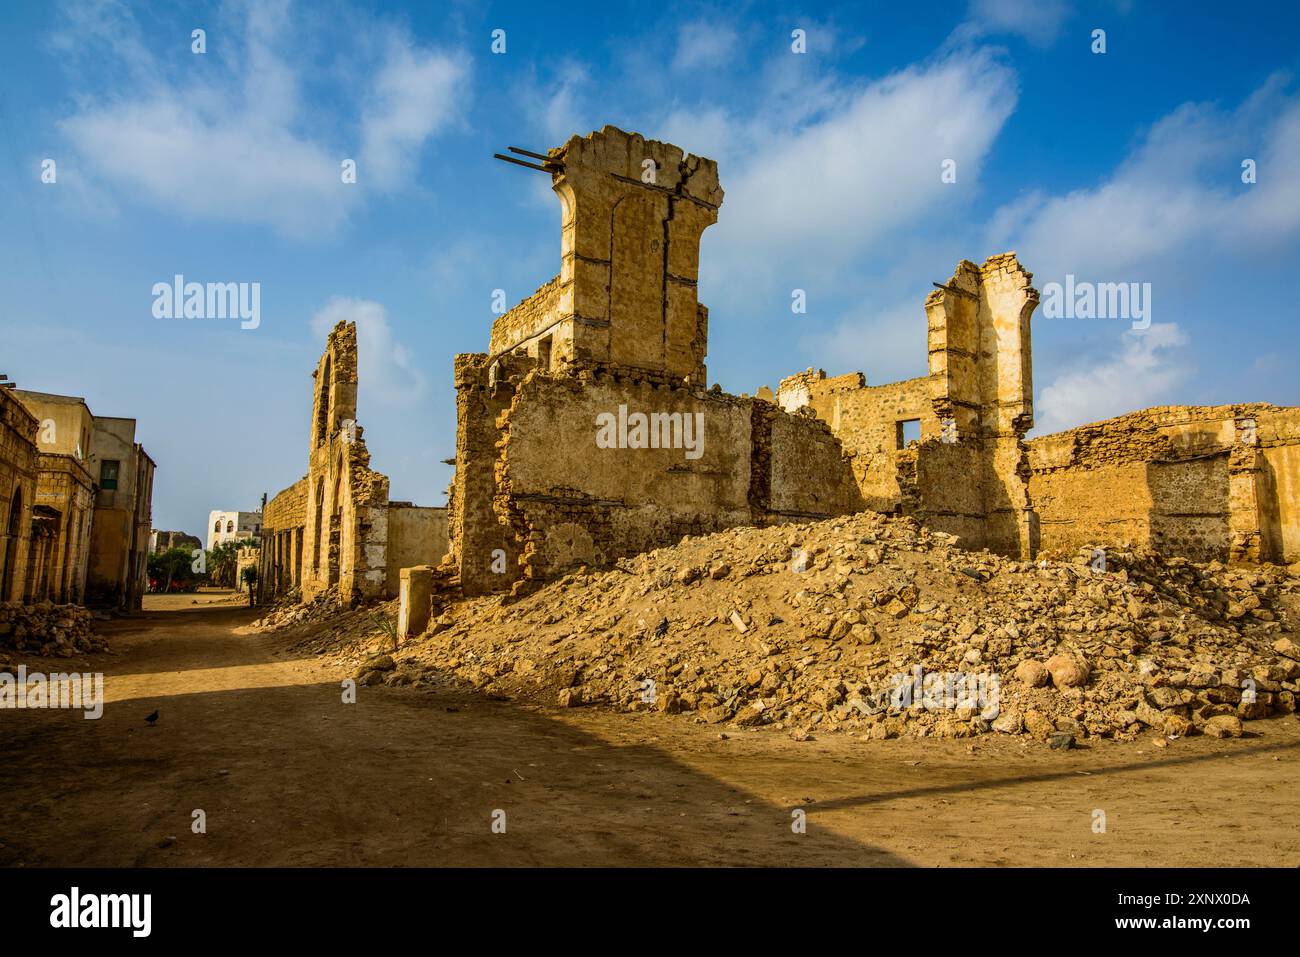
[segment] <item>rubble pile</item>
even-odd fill
[[[264,615],[250,624],[249,629],[257,631],[271,631],[295,625],[326,621],[335,617],[344,609],[336,586],[332,586],[307,603],[302,603],[300,589],[294,589],[278,599]]]
[[[1242,721],[1294,713],[1300,675],[1300,635],[1295,634],[1300,586],[1293,569],[1199,565],[1150,553],[1086,550],[1073,561],[1024,562],[960,549],[952,536],[928,531],[910,520],[863,513],[818,523],[729,530],[625,560],[612,570],[579,570],[520,599],[484,598],[448,604],[426,634],[397,650],[336,626],[366,683],[464,682],[491,694],[570,706],[591,704],[688,714],[705,723],[784,729],[797,738],[836,730],[873,738],[1024,733],[1059,747],[1092,737],[1130,739],[1149,729],[1168,739],[1198,732],[1224,737],[1243,734]]]
[[[1145,727],[1176,737],[1200,728],[1212,734],[1241,734],[1241,720],[1294,712],[1300,661],[1291,626],[1300,589],[1296,577],[1276,568],[1237,570],[1145,554],[1084,552],[1076,562],[1029,563],[960,550],[950,536],[929,532],[910,521],[866,513],[810,525],[736,529],[637,557],[608,572],[578,572],[515,603],[487,600],[449,607],[413,653],[436,672],[449,672],[492,694],[553,696],[562,705],[604,702],[623,708],[692,713],[705,722],[788,728],[796,734],[839,729],[877,738],[911,735],[965,736],[992,730],[1040,738],[1134,737]],[[954,695],[947,688],[958,681],[985,691],[984,700]]]
[[[38,655],[69,658],[79,653],[107,650],[107,645],[92,631],[92,613],[83,607],[46,601],[31,605],[14,602],[0,602],[0,647]]]
[[[307,651],[320,654],[360,644],[372,644],[392,651],[396,645],[396,621],[398,604],[396,600],[347,608],[341,600],[337,588],[332,586],[309,603],[298,603],[296,590],[278,601],[269,612],[239,631],[253,633],[277,631],[305,626],[301,638],[293,641],[287,648],[291,652]]]

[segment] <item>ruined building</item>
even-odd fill
[[[259,576],[263,598],[298,589],[307,601],[333,588],[345,603],[396,596],[401,567],[437,563],[446,551],[446,510],[388,501],[389,479],[369,467],[370,456],[356,414],[358,388],[356,324],[340,322],[330,333],[314,374],[308,474],[265,504],[261,516],[261,544]]]
[[[992,257],[981,266],[962,261],[952,279],[926,297],[930,374],[901,382],[868,387],[861,372],[830,378],[813,369],[782,380],[775,396],[784,409],[809,408],[830,425],[852,459],[854,472],[868,508],[911,515],[931,527],[958,535],[962,545],[1025,558],[1072,553],[1086,547],[1116,545],[1143,547],[1200,561],[1300,562],[1300,409],[1263,405],[1155,408],[1025,441],[1033,420],[1029,329],[1039,295],[1013,253]],[[918,435],[913,442],[904,437],[910,426]]]
[[[0,524],[5,539],[0,558],[0,599],[25,602],[86,603],[138,610],[146,587],[154,463],[135,438],[136,421],[130,418],[94,416],[83,398],[14,389],[0,390],[4,423],[0,452],[0,495],[5,509]]]
[[[1030,497],[1038,517],[1043,554],[1059,554],[1097,543],[1128,542],[1199,561],[1300,562],[1300,410],[1258,403],[1215,407],[1181,406],[1153,408],[1030,440]]]
[[[731,527],[821,519],[867,509],[910,515],[970,547],[1026,558],[1101,544],[1148,546],[1202,560],[1300,561],[1300,410],[1261,406],[1156,409],[1027,442],[1034,424],[1030,322],[1040,297],[1014,252],[959,266],[925,298],[928,373],[903,382],[869,386],[861,372],[832,378],[812,368],[750,398],[706,387],[708,311],[697,299],[701,236],[718,217],[724,199],[715,164],[668,144],[607,127],[520,162],[548,175],[563,208],[559,274],[492,323],[486,352],[455,356],[456,454],[445,527],[387,499],[387,479],[371,470],[355,416],[355,333],[341,324],[332,334],[316,374],[310,473],[264,508],[263,575],[279,591],[299,585],[307,599],[334,584],[353,599],[403,591],[400,633],[419,631],[437,594],[519,592],[580,565],[607,566],[624,557]]]
[[[579,564],[606,565],[618,558],[731,526],[828,517],[860,509],[862,501],[847,460],[829,429],[810,415],[793,415],[762,399],[732,396],[705,387],[708,311],[697,299],[700,235],[716,220],[723,198],[715,163],[662,143],[609,127],[551,150],[543,164],[562,206],[560,274],[493,323],[487,352],[455,357],[457,408],[456,472],[449,494],[450,552],[444,571],[468,594],[481,594],[547,578]]]
[[[150,549],[152,553],[160,554],[175,548],[182,548],[191,552],[203,550],[203,543],[199,538],[180,531],[171,531],[154,529],[151,536]]]
[[[809,370],[781,381],[775,400],[786,410],[809,408],[842,440],[867,507],[879,511],[911,514],[930,527],[957,535],[967,547],[986,548],[1006,554],[1032,554],[1038,545],[1036,525],[1028,494],[1028,456],[1022,439],[1033,424],[1029,321],[1039,296],[1013,253],[990,258],[981,266],[963,260],[950,280],[926,297],[929,375],[897,383],[868,387],[862,372],[826,379],[824,372]],[[919,439],[914,445],[906,441],[907,425],[914,422]]]

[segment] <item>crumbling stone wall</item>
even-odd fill
[[[1195,560],[1296,562],[1300,557],[1300,410],[1258,403],[1209,407],[1177,406],[1152,408],[1029,441],[1031,471],[1030,494],[1039,517],[1043,553],[1064,554],[1089,546],[1143,546]]]
[[[465,594],[482,594],[506,588],[520,576],[518,560],[522,545],[515,541],[512,528],[498,521],[492,505],[496,492],[497,443],[500,437],[498,418],[510,407],[519,373],[533,366],[509,355],[495,362],[486,354],[463,354],[455,357],[455,384],[457,391],[457,429],[455,471],[448,498],[448,563]]]
[[[678,147],[606,126],[599,133],[571,137],[562,147],[549,151],[554,172],[552,185],[562,204],[561,266],[559,275],[494,323],[489,347],[492,357],[521,348],[549,369],[564,363],[635,370],[704,384],[708,312],[698,303],[699,240],[705,228],[715,222],[723,199],[715,162],[685,153]]]
[[[447,552],[447,512],[445,508],[415,506],[409,502],[389,502],[388,507],[388,539],[386,585],[386,594],[393,597],[399,593],[402,569],[429,564],[429,557],[434,555],[434,562],[440,561]]]
[[[781,381],[776,394],[777,403],[790,412],[806,406],[839,436],[852,462],[853,471],[867,507],[879,512],[892,512],[901,509],[903,494],[899,481],[899,453],[905,449],[904,422],[918,423],[920,442],[940,436],[940,423],[932,409],[929,380],[923,377],[877,386],[867,386],[862,372],[827,378],[824,371],[810,369]]]
[[[37,444],[38,420],[12,394],[12,390],[0,388],[0,601],[22,601],[27,586],[29,549],[37,487],[39,454]]]
[[[608,127],[549,152],[554,187],[563,207],[561,274],[493,323],[488,354],[457,356],[457,472],[449,494],[449,556],[441,571],[472,595],[548,578],[578,564],[607,565],[617,559],[722,528],[844,514],[863,506],[848,459],[829,429],[809,414],[791,415],[770,402],[706,390],[707,311],[697,300],[700,236],[716,220],[723,196],[715,164],[669,145]]]
[[[941,421],[941,436],[923,442],[919,451],[920,502],[918,517],[932,527],[960,535],[964,544],[1010,555],[1031,556],[1037,548],[1036,529],[1027,489],[1028,469],[1024,435],[1033,425],[1030,318],[1039,301],[1030,273],[1022,268],[1013,252],[990,257],[982,266],[963,260],[950,280],[927,297],[930,386],[934,413]],[[936,465],[958,464],[965,457],[969,471],[941,471]],[[975,501],[958,487],[964,482],[977,486]]]
[[[260,575],[263,598],[270,598],[302,587],[303,553],[307,508],[308,476],[282,491],[264,505],[262,515],[262,543]]]
[[[465,449],[468,469],[458,477],[452,523],[461,586],[472,593],[506,589],[517,580],[544,580],[579,564],[598,566],[692,536],[736,526],[829,517],[862,508],[849,463],[829,429],[811,416],[791,416],[769,402],[604,373],[548,374],[536,369],[468,395],[466,402],[481,402],[485,392],[495,389],[490,430],[486,410],[478,410],[479,454]],[[627,422],[627,447],[599,447],[601,416],[615,424],[614,435]],[[674,440],[686,428],[704,430],[690,433],[692,449]],[[651,427],[635,435],[638,413]]]
[[[1262,552],[1288,564],[1300,561],[1300,408],[1292,407],[1264,412],[1258,415],[1256,431],[1261,456],[1259,492]]]
[[[356,422],[357,356],[355,324],[340,322],[331,332],[314,376],[312,428],[307,493],[302,590],[303,600],[310,600],[331,587],[337,587],[342,601],[351,602],[383,596],[386,579],[387,514],[388,478],[369,469],[369,455],[361,426]]]
[[[542,340],[548,334],[553,336],[561,322],[560,303],[560,279],[558,275],[541,287],[532,295],[498,318],[494,323],[490,334],[489,353],[494,357],[520,348],[536,357]]]
[[[909,513],[932,527],[958,536],[963,545],[1013,555],[1031,555],[1036,545],[1034,520],[1026,482],[1028,473],[1024,436],[1033,422],[1029,319],[1039,299],[1030,274],[1021,267],[1013,252],[988,258],[982,266],[962,260],[953,277],[926,297],[929,371],[928,376],[880,386],[867,386],[861,372],[827,379],[824,372],[809,370],[781,381],[775,398],[784,409],[808,408],[831,427],[853,460],[853,471],[865,503],[877,511]],[[920,433],[914,448],[905,447],[903,422],[917,421]]]
[[[445,549],[436,520],[408,503],[389,503],[389,478],[369,467],[370,458],[362,427],[356,422],[357,377],[357,343],[355,323],[338,323],[330,333],[314,374],[308,475],[264,505],[260,569],[263,598],[300,588],[303,601],[310,601],[333,587],[345,604],[396,595],[396,568],[390,569],[390,517],[397,515],[400,523],[398,548],[402,560],[413,559],[413,564],[437,561]]]

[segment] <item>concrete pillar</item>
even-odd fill
[[[433,574],[433,566],[421,565],[400,569],[399,606],[397,629],[399,643],[423,633],[428,626],[431,613],[431,601]]]

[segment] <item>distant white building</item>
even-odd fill
[[[260,540],[262,517],[261,511],[232,511],[212,510],[209,515],[206,547],[210,550],[217,545],[230,541],[252,538]]]

